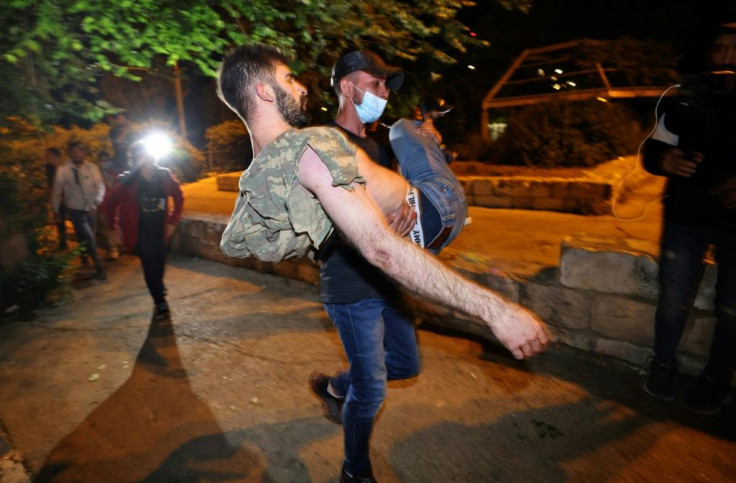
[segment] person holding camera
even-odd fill
[[[150,150],[144,139],[133,143],[129,149],[131,172],[127,174],[112,192],[106,204],[107,217],[110,221],[111,237],[115,243],[124,247],[127,253],[134,253],[140,258],[146,285],[154,303],[153,319],[159,321],[170,318],[170,309],[166,299],[166,289],[164,284],[165,262],[168,242],[182,214],[184,199],[179,183],[170,170],[159,166],[158,160]],[[170,197],[174,204],[169,202]]]
[[[736,90],[736,23],[718,25],[711,45],[710,70],[682,84],[664,108],[652,137],[644,143],[643,163],[646,170],[653,174],[667,177],[664,201],[664,218],[659,265],[660,294],[655,317],[654,355],[644,390],[655,398],[669,401],[674,399],[676,377],[678,370],[676,352],[703,275],[705,253],[713,253],[718,267],[715,303],[716,325],[708,360],[694,388],[686,394],[683,401],[688,408],[700,414],[715,414],[732,399],[731,383],[736,365]]]

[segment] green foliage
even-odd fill
[[[205,137],[207,141],[207,145],[211,158],[210,170],[227,169],[246,169],[249,165],[252,159],[252,152],[249,134],[243,122],[239,120],[230,120],[209,128],[206,130]]]
[[[459,9],[475,4],[467,0],[398,1],[368,0],[319,1],[255,0],[230,0],[225,2],[158,0],[15,0],[4,6],[0,25],[0,95],[4,100],[2,114],[12,113],[42,123],[49,123],[65,113],[97,122],[116,108],[99,100],[98,79],[107,74],[134,79],[137,72],[171,69],[181,63],[191,64],[206,75],[214,76],[221,56],[229,46],[251,42],[262,42],[276,45],[293,52],[298,60],[294,67],[298,70],[314,69],[319,77],[327,77],[336,57],[348,48],[379,46],[389,58],[411,61],[422,55],[443,62],[453,62],[454,53],[465,52],[467,45],[486,45],[466,34],[467,28],[454,17]],[[529,0],[502,0],[504,5],[528,9]]]
[[[25,317],[32,313],[34,309],[43,304],[48,293],[62,283],[61,274],[68,263],[68,259],[50,252],[50,241],[43,234],[49,214],[45,171],[40,140],[42,134],[26,123],[16,117],[12,130],[4,129],[0,141],[0,252],[0,318],[10,315],[6,310],[15,307],[14,313]]]
[[[71,259],[76,255],[76,251],[63,254],[54,253],[51,249],[53,245],[50,239],[37,232],[28,237],[37,248],[32,254],[11,267],[0,267],[0,320],[13,317],[24,319],[32,318],[35,310],[45,305],[55,295],[63,299],[67,282],[66,273]]]
[[[57,255],[52,252],[50,239],[43,235],[45,222],[48,215],[45,192],[42,185],[35,176],[19,176],[19,171],[10,169],[4,164],[0,176],[0,245],[2,252],[0,267],[0,319],[11,316],[30,317],[35,309],[43,305],[48,294],[63,285],[63,273],[69,263],[69,255]],[[22,164],[33,164],[28,161],[24,163],[22,158],[15,158],[16,162]]]
[[[572,58],[577,60],[594,59],[600,63],[602,67],[615,69],[617,78],[608,79],[615,85],[643,86],[660,85],[671,85],[677,78],[676,67],[678,55],[670,45],[650,40],[644,40],[627,37],[623,37],[612,41],[602,42],[582,42],[579,47],[579,52],[573,53]],[[578,68],[585,68],[586,64],[578,64]]]
[[[492,140],[486,139],[478,133],[469,133],[463,142],[455,143],[450,147],[458,153],[457,160],[468,160],[472,161],[479,160],[485,160],[490,159],[493,152],[494,152],[493,148],[494,144]]]
[[[544,167],[561,166],[593,166],[619,156],[634,153],[643,136],[643,132],[633,112],[622,103],[591,101],[557,102],[516,109],[510,117],[507,129],[494,146],[490,159],[493,163]]]

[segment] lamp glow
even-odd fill
[[[172,144],[169,138],[163,134],[159,133],[154,133],[146,138],[144,141],[146,151],[157,159],[159,159],[167,155],[171,150]]]

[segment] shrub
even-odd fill
[[[252,149],[248,131],[242,121],[238,120],[229,120],[207,129],[205,135],[209,152],[211,157],[211,164],[210,168],[216,170],[229,170],[233,169],[242,170],[248,167],[252,159]]]
[[[0,263],[0,319],[16,315],[26,319],[32,316],[34,310],[43,305],[52,291],[60,288],[65,282],[63,275],[72,255],[59,255],[51,252],[52,242],[44,233],[46,220],[48,215],[45,189],[36,189],[35,176],[17,176],[7,165],[8,158],[4,157],[0,174],[0,246],[3,252],[2,263]],[[34,163],[21,163],[14,166],[32,165]],[[15,159],[19,163],[23,160]]]
[[[622,103],[591,101],[557,102],[516,109],[510,116],[508,127],[493,148],[489,159],[495,163],[544,167],[563,166],[593,166],[622,155],[635,152],[643,136],[642,130],[635,114]]]
[[[454,144],[450,147],[458,153],[457,159],[473,161],[478,160],[486,160],[491,159],[494,148],[494,142],[485,138],[478,133],[473,133],[468,135],[464,142]]]

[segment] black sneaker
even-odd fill
[[[719,382],[709,377],[701,375],[698,379],[697,384],[691,391],[687,393],[683,400],[684,405],[693,412],[705,415],[713,415],[719,413],[721,408],[730,402],[733,398],[732,390],[729,384]]]
[[[344,465],[341,472],[340,483],[377,483],[377,480],[375,479],[370,471],[366,473],[357,475],[353,475],[345,469]]]
[[[342,424],[341,416],[344,399],[335,397],[328,392],[328,388],[330,380],[329,376],[314,371],[310,376],[310,385],[311,389],[321,400],[325,417],[330,421],[337,424]]]
[[[94,279],[102,281],[107,280],[107,276],[106,272],[102,269],[100,269],[96,271],[93,277]]]
[[[676,367],[669,366],[658,361],[654,358],[652,358],[649,375],[643,387],[644,390],[651,396],[664,401],[672,401],[674,398],[674,380],[677,373]]]
[[[154,313],[154,319],[158,321],[167,320],[170,316],[170,309],[167,303],[164,302],[155,306]]]

